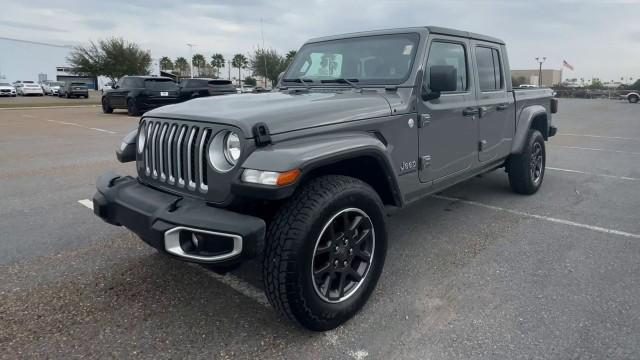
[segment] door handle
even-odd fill
[[[479,113],[479,109],[477,108],[467,108],[463,110],[463,116],[471,116],[478,115]]]
[[[509,105],[507,104],[500,104],[496,106],[496,110],[500,111],[508,109]]]

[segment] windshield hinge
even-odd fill
[[[255,124],[252,129],[253,134],[255,138],[255,142],[257,146],[263,146],[267,145],[271,143],[271,139],[269,130],[266,124],[262,122]]]

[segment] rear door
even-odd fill
[[[505,156],[509,153],[514,132],[515,106],[512,94],[508,92],[505,69],[505,54],[501,51],[505,48],[498,44],[473,40],[471,44],[473,48],[474,58],[473,62],[476,75],[476,92],[479,109],[478,122],[478,158],[481,163]]]
[[[444,181],[449,177],[462,172],[477,164],[477,128],[476,119],[477,105],[474,90],[469,44],[469,39],[439,35],[431,35],[429,40],[427,61],[424,68],[423,85],[429,87],[430,67],[436,65],[445,65],[454,66],[457,70],[458,83],[456,91],[442,92],[440,98],[426,101],[418,98],[419,152],[421,159],[420,181],[425,182],[433,182]]]

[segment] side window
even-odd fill
[[[462,44],[445,42],[434,41],[431,44],[429,52],[426,70],[424,74],[425,79],[425,83],[428,83],[431,67],[435,65],[447,65],[455,67],[457,71],[457,85],[456,92],[466,91],[468,86],[467,77],[467,65],[465,48]]]
[[[479,85],[481,91],[491,91],[498,90],[503,88],[504,82],[502,71],[502,65],[500,61],[499,53],[497,49],[478,46],[480,47],[476,47],[476,62],[478,70]]]
[[[121,88],[127,88],[129,85],[129,79],[125,77],[119,80],[118,85]]]

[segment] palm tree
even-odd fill
[[[242,84],[241,71],[241,69],[246,69],[248,66],[249,62],[247,58],[242,54],[235,54],[232,59],[231,65],[235,68],[238,68],[239,76],[238,75],[239,84]]]
[[[297,53],[297,50],[291,50],[286,54],[285,59],[285,65],[286,63],[285,69],[293,60],[293,59]]]
[[[172,61],[169,57],[164,56],[159,60],[160,70],[172,70],[174,69],[174,65]]]
[[[175,61],[174,64],[175,68],[178,72],[181,77],[184,76],[189,73],[190,69],[189,63],[188,62],[186,58],[182,57],[178,57]]]
[[[211,66],[215,69],[216,73],[216,77],[220,78],[220,69],[224,67],[225,63],[225,59],[223,55],[219,53],[217,53],[211,56]]]
[[[192,66],[197,69],[197,72],[199,76],[200,69],[206,65],[206,61],[205,57],[201,54],[194,54],[192,58]]]

